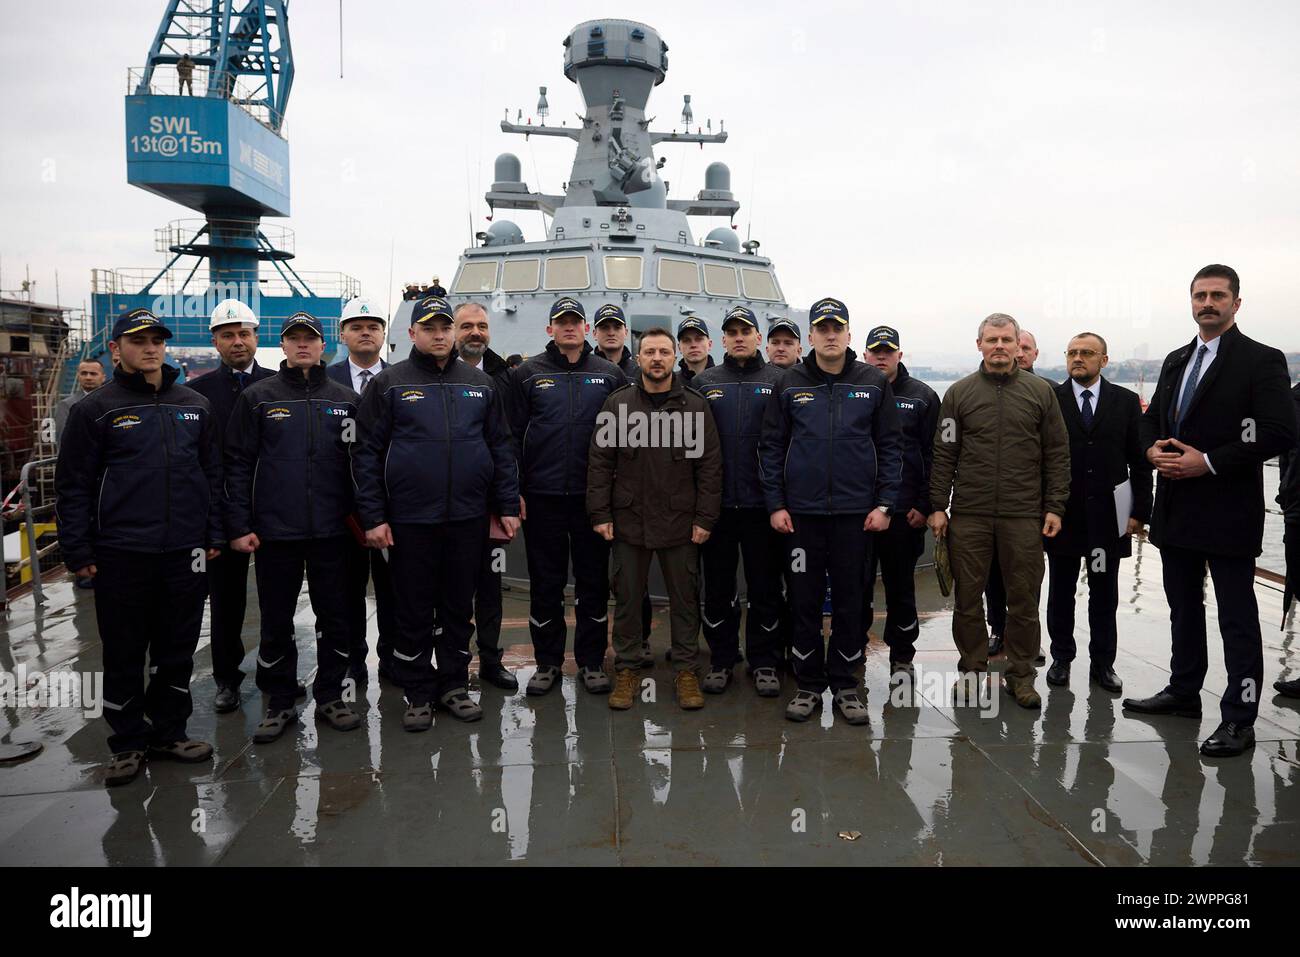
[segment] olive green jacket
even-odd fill
[[[1037,375],[1015,368],[1004,374],[989,373],[982,364],[979,370],[951,385],[942,399],[935,437],[930,492],[933,511],[951,510],[952,514],[1042,518],[1047,511],[1063,517],[1069,494],[1071,477],[1068,435],[1056,396],[1049,382]]]

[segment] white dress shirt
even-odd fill
[[[361,372],[369,372],[367,383],[373,381],[374,377],[377,376],[383,367],[382,361],[376,361],[376,363],[367,369],[360,367],[349,357],[348,361],[349,369],[353,390],[360,394],[361,392],[362,380]]]
[[[1090,397],[1094,418],[1097,411],[1101,379],[1100,374],[1097,379],[1092,383],[1087,385],[1081,385],[1077,380],[1070,379],[1077,405],[1081,414],[1083,409],[1083,397],[1082,393],[1086,390],[1092,392]]]
[[[1202,345],[1207,346],[1207,351],[1202,359],[1198,377],[1198,385],[1203,381],[1208,370],[1217,355],[1217,350],[1221,341],[1221,335],[1205,342],[1198,336],[1195,342],[1181,378],[1178,393],[1178,399],[1174,406],[1175,417],[1182,404],[1182,396],[1192,369],[1195,365],[1197,355]],[[1208,457],[1202,450],[1206,464],[1212,474],[1217,474]]]

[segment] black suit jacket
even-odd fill
[[[1281,351],[1250,339],[1235,324],[1222,335],[1215,360],[1200,378],[1177,438],[1207,455],[1215,471],[1196,478],[1172,480],[1157,478],[1150,539],[1160,548],[1175,547],[1222,556],[1255,557],[1261,553],[1264,518],[1263,462],[1296,444],[1296,422],[1291,402],[1287,364]],[[1156,390],[1141,423],[1143,452],[1157,441],[1171,436],[1182,375],[1199,342],[1199,338],[1169,354],[1163,364]]]
[[[1152,507],[1152,471],[1140,439],[1141,404],[1137,394],[1102,378],[1095,389],[1095,413],[1091,429],[1085,428],[1070,379],[1055,388],[1070,441],[1071,487],[1062,528],[1056,537],[1044,540],[1047,553],[1065,556],[1087,556],[1100,546],[1109,556],[1126,557],[1131,555],[1131,536],[1119,536],[1114,503],[1114,488],[1129,480],[1134,495],[1130,516],[1145,524],[1149,520]]]
[[[218,428],[218,434],[224,444],[225,427],[229,420],[241,391],[239,383],[232,369],[223,362],[217,369],[185,383],[186,386],[207,398],[211,407],[214,420]],[[255,360],[249,370],[250,376],[249,385],[261,380],[275,376],[277,371],[261,367]]]
[[[344,358],[341,362],[332,363],[326,367],[327,375],[335,381],[355,391],[355,387],[352,378],[348,359]],[[375,374],[387,368],[389,364],[381,358],[379,367]]]

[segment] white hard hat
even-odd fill
[[[371,319],[386,325],[386,319],[381,309],[369,299],[364,297],[355,297],[345,305],[340,318],[340,329],[348,320],[362,318]]]
[[[210,323],[210,330],[226,324],[237,323],[247,324],[257,328],[259,320],[251,308],[241,301],[234,299],[228,299],[219,303],[211,314]]]

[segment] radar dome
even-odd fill
[[[729,227],[716,227],[707,234],[704,245],[711,246],[715,244],[721,249],[735,253],[740,253],[740,241],[735,231]]]
[[[495,221],[489,228],[484,245],[489,247],[519,244],[524,242],[522,231],[514,222],[506,220]]]

